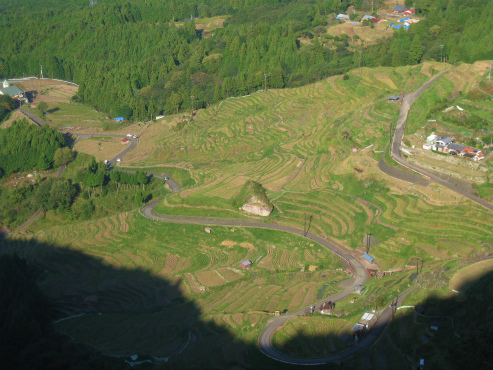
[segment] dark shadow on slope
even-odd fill
[[[33,343],[24,342],[23,346],[11,347],[3,354],[9,356],[8,368],[22,369],[73,368],[89,366],[85,364],[78,365],[67,362],[67,356],[62,356],[60,348],[66,348],[65,352],[78,351],[95,362],[103,362],[101,354],[130,356],[139,354],[139,359],[154,359],[153,363],[138,365],[147,368],[186,369],[292,369],[296,367],[274,361],[263,355],[254,344],[245,343],[228,330],[212,321],[202,319],[203,312],[190,300],[182,294],[179,280],[171,282],[143,269],[132,270],[115,268],[108,261],[62,246],[51,245],[33,240],[12,240],[7,237],[0,241],[0,257],[7,255],[17,255],[28,262],[37,284],[41,289],[51,308],[49,316],[50,328],[54,326],[56,330],[70,332],[76,342],[89,344],[81,347],[70,343],[68,336],[59,334],[53,349],[46,344],[53,340],[51,329],[46,332],[41,331]],[[26,304],[23,318],[11,319],[4,323],[13,332],[25,330],[20,323],[32,321]],[[123,368],[127,365],[120,360],[106,356],[110,365],[95,365],[90,368],[116,368]],[[9,291],[17,291],[16,280],[3,282],[14,288]],[[55,323],[52,322],[74,315],[82,315]],[[81,358],[74,354],[74,359]]]
[[[35,278],[53,308],[50,321],[71,315],[85,314],[79,317],[57,323],[56,329],[70,331],[78,341],[92,343],[92,354],[101,351],[115,355],[139,355],[141,359],[170,357],[167,362],[139,365],[148,368],[185,369],[296,369],[301,368],[274,361],[263,355],[254,343],[245,343],[224,327],[203,319],[203,311],[181,293],[179,281],[169,281],[143,269],[132,270],[115,268],[103,260],[65,247],[30,241],[11,240],[7,237],[0,241],[0,255],[17,253],[33,266]],[[493,336],[493,273],[489,273],[463,293],[444,298],[430,297],[419,303],[421,313],[432,317],[418,316],[411,307],[400,310],[385,332],[375,345],[351,358],[317,367],[327,369],[380,369],[415,368],[419,359],[424,357],[427,368],[444,369],[485,368],[493,359],[490,349]],[[71,368],[62,353],[74,350],[101,365],[103,360],[67,343],[57,343],[55,349],[46,350],[46,341],[40,340],[24,348],[18,347],[3,353],[11,360],[16,352],[20,359],[35,359],[37,366],[12,366],[9,368]],[[285,353],[293,352],[294,346],[302,346],[309,351],[310,347],[333,346],[340,349],[350,344],[351,339],[347,334],[352,329],[348,327],[331,338],[318,333],[314,338],[300,333],[283,345]],[[27,330],[31,322],[24,306],[23,316],[3,322],[2,331],[9,325],[13,332]],[[6,282],[15,287],[20,281],[14,277]],[[454,331],[449,320],[445,316],[453,318]],[[51,366],[59,360],[64,366]],[[439,326],[437,331],[430,326]],[[258,333],[265,327],[259,326]],[[44,336],[42,329],[38,334]],[[455,337],[454,330],[460,337]]]
[[[493,340],[493,272],[488,272],[472,282],[467,282],[468,289],[459,295],[452,292],[438,296],[433,293],[416,303],[415,307],[405,307],[398,310],[386,329],[373,346],[360,352],[353,357],[339,361],[340,368],[349,369],[417,369],[420,361],[424,360],[424,369],[476,369],[489,368],[493,360],[493,351],[491,351]],[[351,332],[351,327],[347,327],[332,336],[326,335],[303,335],[303,325],[297,325],[300,329],[294,337],[284,342],[281,351],[289,355],[300,354],[311,358],[323,356],[324,350],[345,347],[349,349],[356,345]],[[437,287],[436,276],[430,274],[428,283],[430,289]],[[321,316],[308,316],[296,319],[300,321],[320,320]],[[445,279],[439,288],[448,292],[447,283]],[[327,317],[325,323],[338,319],[334,317]],[[413,301],[407,300],[402,305],[414,305]],[[427,290],[425,285],[422,289]]]

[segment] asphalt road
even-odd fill
[[[23,109],[19,108],[18,110],[33,121],[40,126],[44,126],[44,122],[36,116],[27,111]]]
[[[137,139],[136,139],[132,137],[128,137],[125,135],[98,134],[79,134],[73,133],[70,135],[76,136],[77,138],[76,142],[77,142],[84,139],[92,137],[105,137],[126,138],[130,140],[130,145],[126,144],[126,148],[123,151],[113,158],[109,160],[108,165],[112,168],[116,162],[117,164],[117,158],[121,158],[127,153],[134,149],[137,145],[138,144]]]
[[[313,359],[294,358],[277,352],[273,347],[271,342],[274,332],[281,327],[290,319],[296,316],[304,315],[310,307],[315,306],[315,310],[319,310],[322,303],[329,300],[335,303],[353,293],[354,286],[364,284],[370,277],[362,263],[331,242],[311,233],[307,233],[306,237],[320,244],[348,262],[354,270],[354,276],[350,280],[350,286],[343,291],[331,297],[302,309],[279,317],[274,317],[268,322],[266,327],[259,337],[258,346],[261,352],[274,360],[295,365],[318,365],[343,360],[372,345],[379,337],[392,318],[392,310],[390,306],[381,311],[378,321],[364,338],[357,344],[344,351],[325,357]],[[143,208],[141,213],[146,217],[158,221],[165,222],[224,226],[251,227],[278,230],[304,236],[304,231],[282,225],[268,224],[235,219],[218,219],[195,217],[184,217],[168,216],[155,214],[153,210],[159,202],[155,202]],[[397,306],[399,306],[409,293],[417,287],[413,287],[402,294],[398,300]]]
[[[446,70],[438,74],[420,88],[420,89],[413,93],[405,95],[402,104],[393,139],[391,152],[392,156],[398,163],[407,167],[427,177],[432,181],[441,185],[493,211],[493,205],[478,197],[463,190],[427,171],[405,160],[401,155],[400,149],[405,130],[408,114],[411,107],[414,102],[421,94],[423,92],[430,87],[433,82],[444,74],[450,70]]]

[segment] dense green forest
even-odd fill
[[[56,150],[65,146],[65,140],[62,134],[57,131],[46,126],[41,127],[29,124],[25,119],[20,121],[16,121],[9,127],[0,131],[0,178],[12,174],[10,173],[28,171],[32,169],[46,170],[52,167]]]
[[[242,95],[267,87],[274,88],[298,86],[313,82],[330,75],[339,74],[358,66],[358,53],[350,46],[346,38],[330,47],[324,47],[321,28],[337,22],[334,18],[337,12],[343,12],[351,5],[360,10],[369,11],[372,3],[366,0],[275,0],[214,0],[206,2],[191,0],[162,2],[155,0],[141,1],[103,0],[91,3],[85,0],[55,1],[7,0],[0,5],[0,41],[3,51],[0,61],[0,76],[38,75],[42,64],[45,75],[70,80],[81,84],[76,99],[113,115],[142,118],[191,108],[192,100],[196,109],[228,97]],[[490,37],[493,17],[493,0],[407,0],[408,5],[415,4],[417,15],[426,19],[405,30],[395,31],[394,37],[367,48],[362,57],[365,66],[414,64],[427,59],[441,60],[442,52],[449,62],[471,62],[492,57],[493,43]],[[230,15],[224,27],[211,31],[212,37],[206,38],[203,32],[195,29],[195,17],[207,17]],[[300,43],[300,36],[311,39],[311,43]]]
[[[15,108],[16,104],[16,103],[10,96],[6,95],[0,95],[0,123],[4,120],[11,110]]]

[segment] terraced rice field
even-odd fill
[[[300,237],[271,230],[215,227],[212,234],[205,233],[201,225],[189,225],[157,224],[134,212],[66,226],[58,226],[40,231],[33,235],[17,235],[17,242],[9,248],[30,260],[42,264],[46,270],[39,284],[66,313],[90,312],[86,315],[62,321],[57,326],[80,341],[89,343],[112,354],[149,353],[160,357],[171,353],[181,346],[188,336],[189,324],[198,325],[199,320],[213,320],[217,325],[215,330],[224,335],[241,328],[244,336],[254,340],[258,320],[264,320],[276,310],[296,310],[315,301],[317,292],[324,285],[331,286],[327,293],[340,291],[336,283],[346,278],[344,272],[335,270],[340,264],[328,251]],[[246,271],[238,263],[244,259],[252,260],[254,266]],[[316,261],[306,261],[306,255],[316,256]],[[317,271],[309,271],[309,266],[315,266]],[[99,334],[103,327],[105,335]]]

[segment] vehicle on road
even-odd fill
[[[136,139],[137,137],[137,135],[132,135],[132,138]]]
[[[104,160],[104,164],[108,164],[110,162],[108,160]]]
[[[169,180],[169,177],[165,176],[164,175],[163,180],[167,181],[165,180]]]
[[[125,136],[129,137],[132,137],[132,134],[128,134]]]
[[[116,161],[117,162],[121,162],[121,158],[117,158]]]

